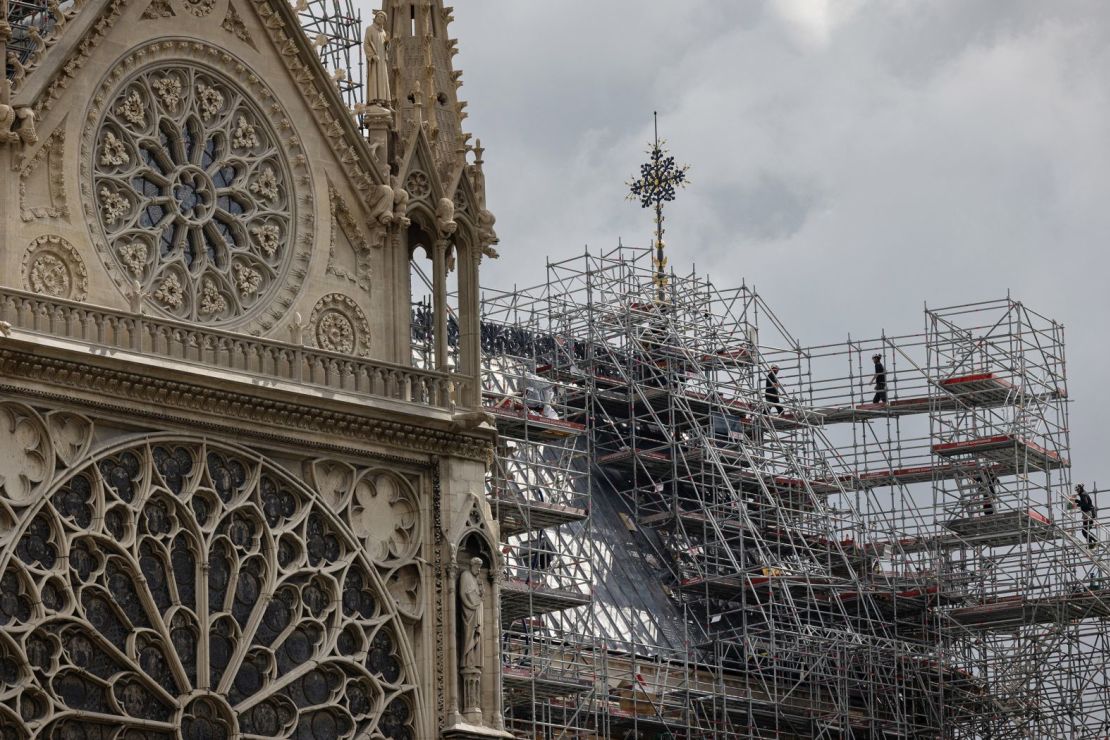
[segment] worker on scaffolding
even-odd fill
[[[881,354],[877,353],[872,356],[874,364],[874,372],[871,382],[875,390],[873,401],[874,404],[883,404],[887,403],[887,380],[886,373]]]
[[[1086,492],[1084,484],[1076,484],[1075,489],[1076,493],[1071,502],[1080,510],[1082,518],[1082,533],[1089,547],[1093,549],[1098,545],[1098,538],[1095,530],[1096,524],[1096,508],[1090,495]]]
[[[778,374],[780,370],[779,365],[772,365],[766,376],[765,391],[765,399],[768,405],[769,409],[777,409],[780,416],[784,414],[784,408],[781,402],[781,394],[784,388],[778,378]]]
[[[982,500],[983,510],[983,514],[987,516],[994,514],[996,510],[997,496],[997,487],[999,483],[998,477],[994,471],[990,469],[978,471],[975,476],[977,486]]]

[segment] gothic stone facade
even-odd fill
[[[77,0],[30,19],[32,52],[14,56],[0,97],[0,293],[0,738],[410,738],[500,736],[497,530],[482,494],[495,431],[477,407],[477,272],[495,239],[484,201],[480,154],[472,161],[445,28],[451,17],[437,0],[386,3],[405,22],[385,48],[394,93],[356,116],[345,108],[286,0]],[[434,258],[437,328],[443,329],[448,273],[456,274],[463,341],[457,365],[447,366],[444,331],[439,331],[436,368],[413,368],[409,351],[410,257],[419,247]],[[0,24],[0,59],[14,28]]]

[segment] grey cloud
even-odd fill
[[[674,155],[692,165],[693,184],[668,213],[668,244],[675,267],[695,262],[722,284],[753,282],[802,342],[818,343],[871,334],[921,330],[921,308],[1013,294],[1068,325],[1075,477],[1110,478],[1102,463],[1110,396],[1101,386],[1110,360],[1110,292],[1105,289],[1110,208],[1110,5],[1101,0],[841,0],[803,4],[809,15],[786,12],[792,0],[651,2],[644,0],[571,0],[557,4],[522,0],[456,2],[456,26],[472,131],[486,144],[489,202],[497,214],[503,258],[485,267],[486,285],[529,284],[543,280],[543,254],[559,260],[580,252],[585,243],[600,247],[648,241],[651,220],[624,197],[624,183],[641,162],[655,109]]]

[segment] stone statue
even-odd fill
[[[408,192],[402,186],[398,176],[392,175],[390,179],[390,184],[393,191],[393,206],[394,210],[393,215],[393,221],[403,226],[407,227],[411,222],[407,215],[407,208],[410,197]]]
[[[371,219],[384,226],[390,225],[394,219],[395,192],[393,188],[387,184],[374,186],[370,200],[370,211]]]
[[[462,629],[462,639],[459,666],[463,670],[483,667],[481,644],[484,590],[480,580],[482,561],[480,557],[472,557],[469,562],[469,567],[460,574],[458,587],[459,595],[460,621]]]
[[[7,52],[7,63],[13,70],[13,76],[11,82],[11,88],[13,91],[20,87],[27,73],[26,67],[22,63],[16,53],[12,52]]]
[[[0,103],[0,144],[20,142],[27,145],[37,143],[38,139],[35,122],[35,114],[33,109],[25,107],[19,109]]]
[[[497,244],[499,243],[499,239],[494,229],[496,219],[493,213],[487,209],[483,208],[478,215],[478,234],[479,242],[486,246]]]
[[[389,84],[389,76],[387,50],[387,46],[389,39],[386,29],[387,14],[382,11],[377,11],[374,16],[374,21],[366,30],[364,37],[364,49],[367,62],[367,89],[366,100],[368,104],[381,104],[387,107],[391,99]]]
[[[18,140],[18,135],[12,129],[16,120],[15,115],[15,111],[11,106],[0,103],[0,144],[10,143]]]
[[[453,234],[457,229],[457,224],[454,219],[455,215],[455,206],[453,201],[449,198],[440,198],[436,208],[436,224],[440,233],[447,235]]]
[[[38,142],[39,139],[36,128],[36,115],[33,109],[28,107],[20,108],[15,111],[15,116],[19,123],[17,134],[20,141],[26,145],[32,145]]]

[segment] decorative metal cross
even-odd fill
[[[677,165],[675,160],[664,147],[665,141],[659,139],[657,113],[654,113],[655,131],[654,141],[648,152],[651,161],[640,166],[640,178],[627,183],[630,189],[628,200],[639,200],[642,208],[653,208],[655,212],[656,232],[654,264],[655,272],[654,281],[658,299],[661,303],[665,300],[667,283],[666,268],[667,261],[664,255],[664,222],[663,207],[665,203],[674,201],[678,189],[686,187],[689,183],[687,176],[689,165]]]

